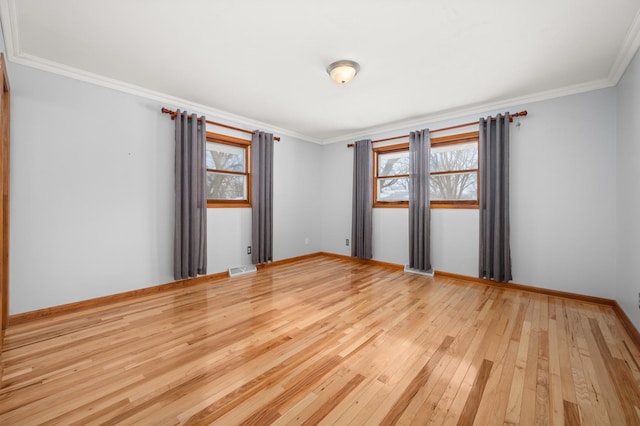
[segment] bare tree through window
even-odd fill
[[[399,201],[408,200],[408,187],[409,159],[406,151],[404,151],[380,155],[378,159],[378,176],[383,177],[378,180],[378,192],[380,200],[393,201]]]
[[[437,138],[433,138],[430,153],[430,197],[433,205],[449,206],[454,204],[469,205],[477,205],[478,153],[478,132],[465,133]],[[384,206],[397,207],[406,206],[408,202],[409,170],[409,151],[408,144],[397,145],[374,148],[375,160],[374,164],[376,168],[374,172],[375,197],[374,204],[380,207]]]
[[[248,193],[249,187],[248,156],[249,142],[219,135],[208,134],[206,157],[207,179],[206,195],[208,200],[219,203],[243,202],[245,206],[249,204]]]
[[[225,152],[229,149],[219,150],[220,144],[210,143],[211,149],[207,149],[207,169],[219,171],[220,172],[210,172],[207,176],[207,199],[226,199],[231,200],[244,199],[245,195],[245,180],[243,176],[222,173],[221,171],[245,172],[244,159],[244,149],[238,147],[237,152]]]
[[[430,168],[432,175],[430,180],[431,198],[434,200],[473,200],[477,198],[477,176],[478,158],[477,143],[466,143],[462,144],[455,144],[432,148],[430,159]]]

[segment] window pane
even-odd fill
[[[408,150],[406,151],[396,152],[384,154],[380,154],[378,157],[378,176],[389,176],[400,175],[409,173],[409,159]]]
[[[408,190],[408,178],[402,178],[377,179],[377,201],[406,201],[409,199]]]
[[[245,172],[245,148],[241,147],[217,143],[211,142],[207,142],[206,161],[206,166],[208,169],[223,170],[241,172]]]
[[[453,144],[439,147],[432,147],[430,158],[430,172],[436,172],[458,170],[478,169],[478,146],[477,142],[470,142],[468,143]]]
[[[207,172],[207,186],[206,191],[207,199],[214,200],[247,200],[247,177],[242,175],[232,175],[215,172]]]
[[[430,194],[431,200],[477,200],[477,172],[459,173],[443,175],[432,175],[430,181],[431,194]]]

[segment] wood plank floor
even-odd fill
[[[409,275],[397,270],[322,256],[264,269],[255,274],[219,280],[11,326],[6,335],[4,374],[0,383],[0,425],[71,424],[129,424],[160,425],[183,424],[374,424],[495,425],[499,424],[586,425],[640,425],[640,355],[610,307],[456,280]]]

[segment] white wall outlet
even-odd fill
[[[347,237],[345,245],[348,246],[349,246],[350,242],[348,238]]]

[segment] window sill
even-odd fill
[[[456,203],[434,203],[432,202],[430,206],[431,209],[479,209],[479,204],[463,203],[458,204]],[[373,208],[408,208],[408,202],[378,202],[373,204]]]
[[[477,204],[445,204],[435,203],[437,204],[432,203],[431,206],[432,209],[479,209],[479,205]]]
[[[252,207],[251,203],[247,202],[226,202],[212,201],[208,201],[207,204],[207,208],[250,208]]]

